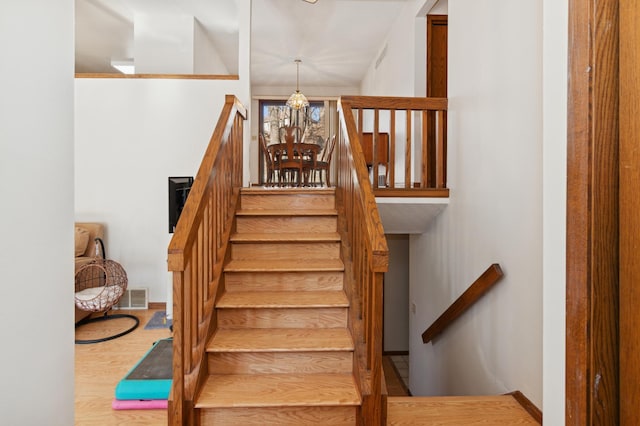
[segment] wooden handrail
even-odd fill
[[[239,75],[197,74],[132,74],[110,73],[76,73],[75,78],[89,78],[112,79],[172,79],[195,80],[239,80]]]
[[[198,385],[206,374],[205,347],[213,317],[214,302],[221,288],[219,284],[233,222],[233,216],[238,200],[243,174],[242,154],[243,138],[243,122],[246,118],[246,110],[234,96],[226,95],[224,106],[181,214],[168,249],[168,269],[173,272],[173,381],[169,400],[168,425],[186,425],[197,424],[193,404]]]
[[[383,109],[410,110],[447,110],[448,106],[448,98],[429,98],[407,97],[389,97],[367,96],[342,96],[340,101],[349,103],[352,109],[370,109],[374,108]]]
[[[366,163],[373,176],[371,183],[375,196],[384,196],[385,191],[393,191],[399,188],[409,189],[420,188],[420,193],[409,194],[396,191],[394,196],[431,196],[443,193],[448,197],[446,163],[447,141],[447,117],[448,99],[444,98],[345,96],[340,98],[341,105],[348,105],[353,114],[360,143],[366,150]],[[404,156],[396,158],[396,152],[404,146]],[[404,162],[404,169],[395,169]],[[424,190],[438,190],[437,194]]]
[[[350,315],[348,323],[355,342],[354,371],[363,399],[359,424],[374,425],[383,425],[382,346],[382,317],[383,277],[388,268],[388,248],[377,206],[372,190],[353,112],[348,102],[339,102],[340,125],[335,149],[336,187],[337,205],[340,210],[339,232],[342,238],[343,258],[345,262],[345,291],[350,301]]]
[[[422,335],[423,343],[427,343],[440,334],[477,301],[504,276],[499,264],[493,264],[448,308]]]

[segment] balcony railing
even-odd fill
[[[371,185],[376,196],[419,196],[448,197],[446,161],[447,155],[447,110],[448,100],[443,98],[376,97],[366,96],[345,96],[340,98],[341,109],[346,114],[351,114],[354,119],[358,142],[362,149]]]

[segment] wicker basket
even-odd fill
[[[105,312],[118,302],[126,290],[128,282],[126,273],[120,264],[115,261],[96,258],[94,261],[81,267],[75,275],[75,303],[78,308],[85,311],[96,312]]]

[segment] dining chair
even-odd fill
[[[280,143],[284,138],[285,142],[290,139],[294,143],[302,142],[303,133],[302,129],[298,126],[282,126],[279,130]]]
[[[302,152],[296,148],[295,144],[296,140],[300,141],[302,134],[301,128],[295,126],[287,126],[280,129],[281,141],[284,137],[284,144],[281,143],[282,147],[278,161],[279,165],[279,173],[280,181],[290,184],[295,184],[302,187],[302,181],[304,170],[304,157]]]
[[[267,145],[266,140],[263,133],[259,131],[259,139],[260,145],[265,157],[267,167],[266,184],[268,186],[274,185],[274,181],[275,175],[279,168],[278,158],[273,156]]]
[[[334,135],[327,139],[325,146],[321,154],[319,159],[315,161],[313,172],[315,181],[315,175],[317,172],[320,182],[321,187],[325,183],[322,178],[324,171],[324,175],[327,187],[331,186],[330,185],[330,167],[332,155],[335,146],[336,140],[336,136]]]

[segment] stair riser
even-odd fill
[[[218,326],[222,328],[340,328],[347,327],[347,308],[289,308],[241,309],[218,309]]]
[[[242,194],[241,199],[241,210],[260,209],[282,209],[305,210],[320,210],[335,209],[335,196],[330,194],[320,194],[316,195],[312,194],[297,195],[277,194],[272,193],[263,195],[253,194]]]
[[[362,397],[353,376],[354,357],[352,336],[348,329],[348,301],[344,294],[344,265],[341,260],[335,208],[335,192],[327,190],[306,190],[274,191],[249,188],[241,191],[241,211],[236,216],[236,227],[232,242],[231,259],[225,266],[224,284],[226,293],[216,302],[215,314],[217,330],[207,345],[207,377],[198,391],[195,403],[198,424],[312,426],[357,424]]]
[[[344,351],[338,352],[258,352],[240,353],[236,352],[208,353],[208,364],[210,374],[246,374],[301,373],[348,373],[352,371],[353,363],[352,353]]]
[[[231,259],[238,259],[269,260],[281,258],[301,259],[301,263],[308,259],[340,259],[340,246],[338,242],[334,243],[244,243],[232,244],[231,251]]]
[[[236,220],[236,232],[241,233],[302,233],[325,232],[337,232],[337,218],[333,216],[238,216]]]
[[[257,408],[219,408],[201,409],[201,425],[226,425],[261,426],[268,425],[291,426],[322,426],[326,425],[339,426],[352,426],[356,424],[356,407],[283,407],[271,408],[267,407]]]
[[[225,273],[225,289],[230,292],[237,291],[318,291],[339,290],[343,289],[343,272],[278,272],[268,273],[262,272],[258,273],[254,272],[238,272],[236,273]]]

